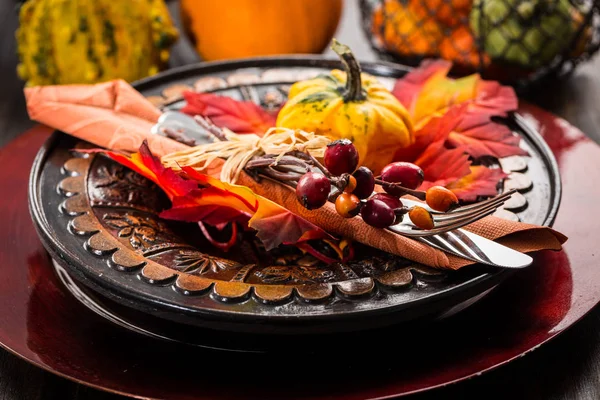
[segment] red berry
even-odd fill
[[[348,193],[344,192],[338,196],[335,202],[335,207],[338,214],[345,218],[351,218],[357,215],[360,210],[359,206],[360,204],[360,199],[353,194]]]
[[[409,189],[417,189],[422,183],[424,179],[424,174],[421,168],[414,164],[406,162],[395,162],[384,167],[381,173],[381,179],[386,182],[393,183],[397,183],[402,186]],[[399,188],[391,186],[383,186],[384,190],[393,195],[400,196],[405,193]]]
[[[331,185],[329,179],[320,173],[308,172],[301,177],[297,184],[296,191],[297,198],[304,207],[310,210],[316,209],[322,207],[327,202],[331,189]]]
[[[385,228],[394,224],[395,220],[395,215],[394,210],[381,200],[373,199],[368,199],[361,209],[361,216],[366,223],[377,228]]]
[[[401,201],[398,197],[385,193],[378,193],[373,196],[373,200],[374,199],[382,201],[387,204],[390,208],[394,209],[402,207],[403,205]]]
[[[356,187],[353,193],[360,199],[364,199],[368,198],[372,194],[374,190],[375,182],[373,174],[369,168],[365,167],[361,167],[354,171],[353,176],[356,180]]]
[[[356,168],[358,164],[359,158],[358,152],[350,140],[346,139],[339,139],[341,140],[336,140],[327,145],[327,148],[324,155],[324,164],[328,171],[333,175],[338,176],[344,173],[352,173]]]

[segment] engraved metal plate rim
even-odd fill
[[[339,66],[339,62],[312,56],[300,56],[298,57],[275,57],[259,59],[240,60],[232,62],[214,62],[209,64],[193,65],[175,69],[148,79],[138,82],[135,86],[142,91],[160,93],[160,90],[176,81],[190,81],[209,74],[222,75],[237,69],[254,68],[263,72],[260,68],[270,68],[279,69],[288,67],[309,68],[329,68]],[[465,281],[456,287],[450,287],[430,295],[408,301],[399,305],[390,305],[374,310],[351,310],[345,314],[360,314],[366,311],[378,313],[421,304],[428,301],[433,297],[440,299],[463,290],[472,289],[473,286],[508,275],[503,271],[484,273],[474,278]],[[32,173],[30,189],[30,204],[36,225],[43,223],[45,219],[35,219],[41,216],[39,210],[35,210],[36,206],[34,197],[31,193],[35,192],[36,173],[39,174],[45,158],[60,134],[55,133],[38,154]],[[535,130],[532,134],[525,134],[536,149],[540,152],[554,179],[555,189],[560,189],[560,178],[555,173],[556,161],[543,140]],[[366,71],[389,77],[397,77],[411,69],[401,66],[384,63],[363,63]],[[271,320],[279,318],[290,319],[290,315],[265,315],[245,314],[251,318],[267,318]],[[145,298],[137,293],[132,299],[153,305],[157,305],[157,299],[149,297]],[[335,318],[345,316],[333,313],[328,315],[305,314],[312,318]],[[198,315],[202,310],[192,311],[177,305],[168,305],[174,310],[188,312]],[[245,315],[237,310],[224,311],[222,315],[230,317],[233,315],[242,317]],[[210,309],[203,311],[213,316],[218,310]],[[554,208],[559,208],[555,197],[551,201]],[[551,223],[555,215],[549,214],[546,222]],[[45,227],[36,227],[39,233],[43,233]],[[52,247],[47,243],[43,243],[47,248]],[[50,251],[56,256],[56,251]],[[160,304],[165,305],[163,300]]]
[[[184,307],[176,303],[154,297],[139,290],[130,291],[124,290],[117,285],[115,286],[91,273],[85,268],[78,267],[76,258],[63,243],[55,241],[50,245],[43,240],[44,245],[55,260],[62,266],[79,276],[90,281],[95,288],[102,288],[114,296],[136,301],[141,301],[149,305],[156,306],[157,302],[173,311],[196,316],[204,315],[213,317],[218,314],[225,318],[240,318],[240,323],[244,320],[253,321],[267,320],[284,322],[301,319],[305,317],[315,321],[320,320],[337,320],[365,315],[371,316],[396,312],[429,301],[433,298],[437,300],[442,300],[449,296],[456,295],[459,288],[465,295],[484,283],[492,285],[509,275],[510,270],[503,270],[493,274],[487,273],[468,280],[455,287],[448,287],[426,296],[403,303],[383,305],[375,310],[369,309],[363,309],[341,310],[334,313],[319,313],[308,309],[301,314],[276,314],[272,315],[258,314],[236,310],[204,309],[197,307]],[[39,194],[39,192],[35,187],[40,184],[39,179],[41,169],[47,156],[64,133],[55,132],[45,145],[40,149],[32,170],[33,175],[30,184],[30,193]],[[44,219],[39,195],[30,196],[30,207],[38,233],[47,239],[52,237],[52,229]],[[248,297],[255,302],[253,289]],[[166,285],[165,290],[172,290],[170,285]],[[278,306],[275,304],[267,306],[271,308]],[[47,224],[38,224],[43,220]],[[295,295],[292,300],[297,300]],[[208,297],[215,300],[212,296]]]

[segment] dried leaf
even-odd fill
[[[236,133],[253,133],[261,135],[276,124],[276,115],[268,112],[258,105],[249,101],[239,101],[228,97],[215,95],[208,93],[198,93],[187,91],[184,94],[186,104],[181,111],[192,116],[199,115],[210,118],[215,125],[227,128]]]

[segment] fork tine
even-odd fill
[[[476,211],[467,215],[462,216],[462,217],[450,220],[446,220],[440,223],[436,220],[434,229],[437,228],[443,228],[455,225],[460,223],[465,220],[470,220],[474,217],[476,217],[479,215],[488,215],[490,211],[492,213],[496,211],[501,205],[492,205],[488,207]]]
[[[435,212],[433,213],[435,216],[442,215],[454,214],[473,209],[483,207],[489,204],[497,201],[501,199],[505,199],[506,200],[518,191],[516,189],[512,189],[508,191],[496,196],[481,202],[475,203],[470,205],[462,206],[449,213],[443,213]]]
[[[481,207],[475,208],[468,210],[462,211],[458,213],[449,213],[444,215],[440,215],[434,216],[434,220],[436,223],[444,223],[441,225],[445,225],[447,223],[455,222],[465,218],[469,218],[470,216],[493,208],[494,209],[498,208],[506,202],[507,198],[500,198],[492,202],[488,203]]]
[[[456,221],[440,227],[436,227],[430,230],[415,229],[415,230],[403,232],[404,235],[416,237],[421,236],[429,236],[446,232],[463,227],[484,217],[493,213],[497,209],[493,206],[491,209],[485,210],[475,214],[473,216]]]

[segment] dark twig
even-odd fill
[[[426,192],[417,190],[415,190],[404,187],[397,183],[392,183],[386,182],[378,178],[375,179],[375,183],[383,187],[384,189],[389,188],[399,189],[406,194],[412,195],[420,200],[425,201],[426,199]]]
[[[215,125],[208,117],[204,117],[197,115],[193,118],[197,123],[209,133],[216,137],[219,141],[226,141],[228,140],[225,135],[222,129]]]
[[[254,158],[246,164],[246,168],[252,169],[253,168],[267,167],[288,166],[296,166],[308,171],[310,167],[307,162],[291,156],[285,155],[275,165],[275,160],[270,155],[260,156],[261,157]]]
[[[189,146],[195,146],[199,143],[194,139],[193,139],[188,136],[182,131],[171,128],[165,127],[161,127],[160,130],[163,135],[169,138]]]
[[[302,174],[287,172],[281,172],[271,167],[267,167],[262,169],[261,168],[261,173],[269,176],[275,179],[286,182],[292,180],[297,181],[301,175]]]

